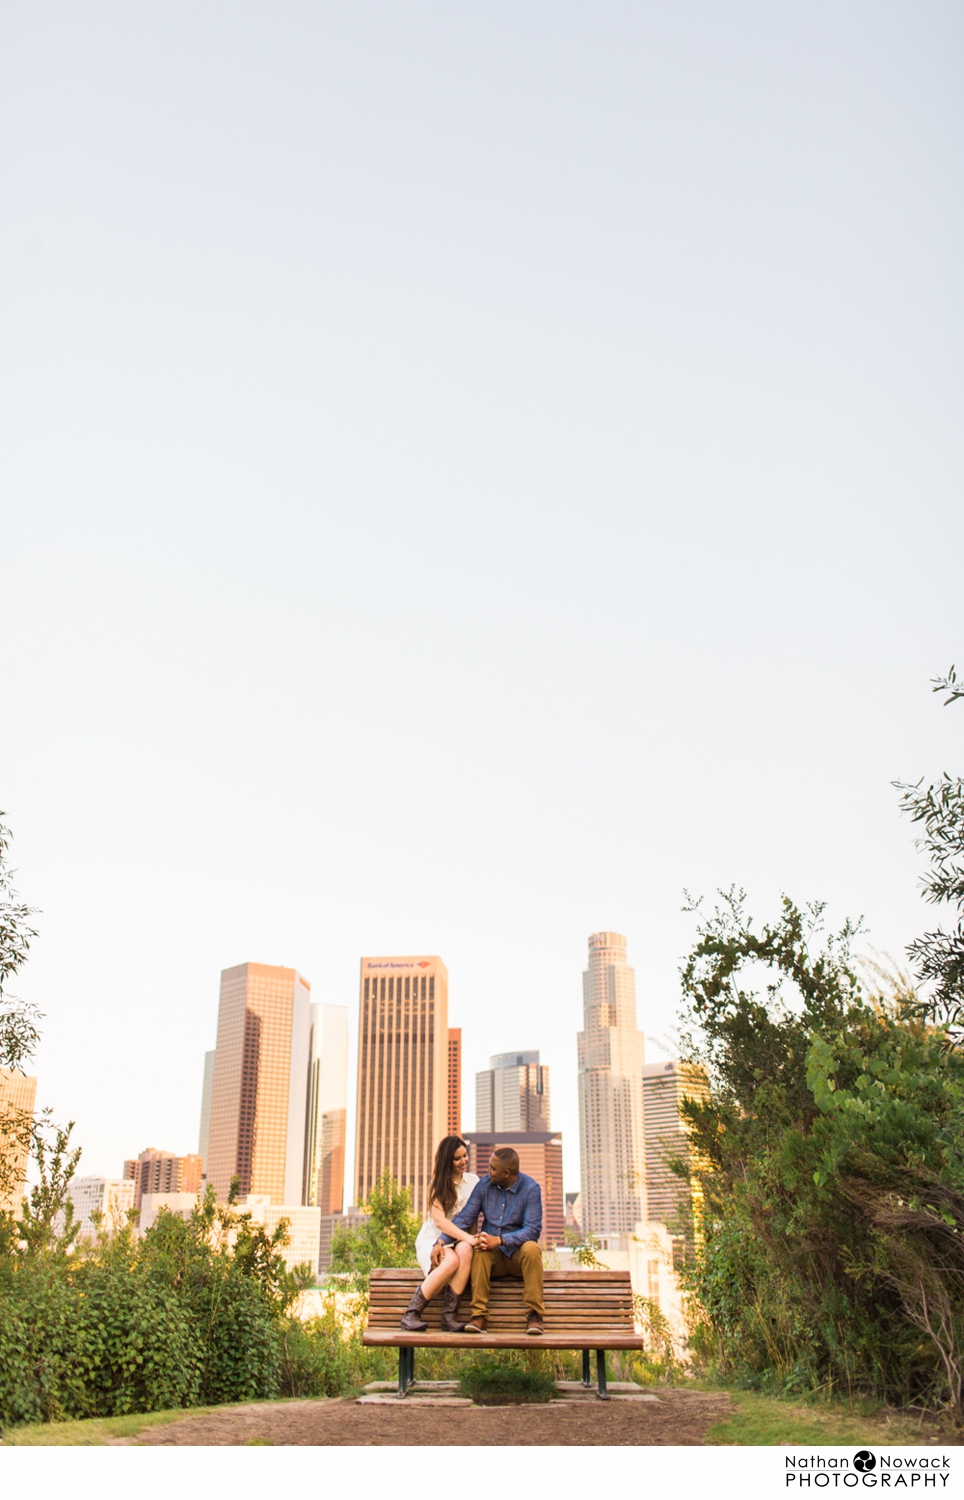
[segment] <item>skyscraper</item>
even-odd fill
[[[582,1213],[584,1232],[601,1235],[632,1233],[636,1222],[647,1220],[643,1088],[644,1036],[636,1027],[634,970],[626,962],[626,938],[613,932],[599,932],[589,937],[589,968],[583,975],[584,1029],[578,1036],[578,1046]]]
[[[706,1100],[709,1091],[706,1075],[701,1069],[677,1060],[645,1064],[643,1070],[646,1176],[648,1211],[650,1219],[669,1225],[673,1223],[679,1209],[690,1197],[687,1183],[671,1171],[668,1162],[673,1158],[692,1163],[693,1148],[689,1131],[680,1114],[680,1105],[684,1098]]]
[[[550,1130],[549,1089],[548,1067],[540,1065],[538,1051],[504,1053],[491,1057],[489,1069],[476,1073],[476,1132],[544,1132]]]
[[[447,1133],[451,1135],[459,1135],[461,1130],[461,1028],[450,1028],[448,1032],[448,1108]]]
[[[233,1176],[240,1178],[240,1195],[263,1194],[276,1203],[300,1204],[302,1194],[310,1030],[310,984],[294,969],[249,963],[222,971],[217,1040],[211,1092],[207,1177],[221,1199],[226,1199]]]
[[[306,1205],[319,1207],[323,1215],[342,1212],[344,1198],[348,1049],[348,1009],[344,1007],[321,1003],[310,1006],[311,1032],[306,1129],[305,1174],[301,1202]]]
[[[425,1214],[435,1150],[440,1139],[448,1132],[448,973],[439,956],[361,958],[355,1182],[357,1203],[364,1203],[381,1174],[388,1169],[400,1185],[411,1190],[415,1213]]]

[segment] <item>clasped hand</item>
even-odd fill
[[[471,1244],[473,1248],[481,1248],[486,1249],[493,1248],[500,1243],[499,1237],[482,1233],[471,1237],[465,1242]],[[433,1269],[439,1266],[446,1250],[453,1247],[437,1241],[432,1247],[430,1254],[430,1265]]]

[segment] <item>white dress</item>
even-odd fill
[[[427,1275],[430,1269],[430,1251],[441,1233],[430,1214],[424,1222],[418,1234],[415,1245],[415,1254],[423,1273]],[[472,1191],[480,1179],[476,1174],[465,1172],[458,1187],[456,1202],[451,1211],[446,1217],[450,1220],[465,1206]]]

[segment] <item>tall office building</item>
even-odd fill
[[[363,957],[361,961],[355,1180],[356,1203],[364,1204],[381,1174],[389,1170],[401,1186],[410,1188],[415,1213],[425,1214],[435,1150],[440,1139],[448,1133],[448,973],[439,956],[397,957]]]
[[[544,1132],[550,1130],[549,1087],[548,1067],[540,1065],[538,1051],[504,1053],[490,1057],[490,1067],[476,1074],[476,1131]]]
[[[675,1159],[692,1164],[693,1150],[689,1130],[679,1112],[683,1098],[703,1100],[708,1098],[708,1080],[701,1069],[677,1060],[643,1065],[646,1178],[649,1219],[668,1225],[672,1225],[680,1209],[689,1200],[689,1188],[685,1181],[670,1170],[669,1161]]]
[[[200,1155],[178,1156],[152,1148],[148,1148],[136,1159],[125,1160],[123,1177],[134,1181],[134,1206],[140,1208],[144,1194],[197,1194],[200,1190],[203,1165]]]
[[[449,1028],[448,1035],[448,1110],[447,1133],[451,1135],[461,1135],[461,1028]]]
[[[632,1233],[636,1223],[647,1219],[643,1088],[644,1036],[637,1030],[634,971],[627,963],[625,937],[612,932],[599,932],[589,937],[589,968],[583,975],[584,1029],[578,1034],[578,1046],[582,1213],[584,1232],[600,1235]]]
[[[0,1068],[0,1156],[2,1160],[2,1173],[0,1177],[0,1211],[9,1210],[18,1213],[23,1199],[29,1151],[30,1131],[33,1123],[37,1082],[36,1077],[24,1075],[17,1071]]]
[[[295,969],[247,963],[222,971],[217,1040],[213,1073],[206,1177],[222,1200],[227,1197],[233,1176],[239,1178],[241,1196],[265,1195],[274,1203],[300,1203],[303,1185],[306,1101],[310,1038],[310,985]]]
[[[348,1050],[348,1008],[319,1002],[310,1007],[311,1029],[306,1128],[304,1180],[301,1201],[305,1206],[318,1207],[323,1215],[341,1213],[344,1201]]]

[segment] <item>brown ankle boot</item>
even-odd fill
[[[420,1332],[426,1330],[428,1326],[426,1321],[421,1320],[420,1315],[430,1299],[425,1298],[420,1287],[418,1287],[412,1297],[408,1307],[402,1317],[400,1325],[405,1331]]]
[[[443,1303],[441,1319],[441,1327],[444,1332],[459,1333],[464,1331],[465,1323],[457,1322],[457,1316],[459,1305],[459,1294],[454,1291],[450,1285],[446,1285],[443,1295]]]

